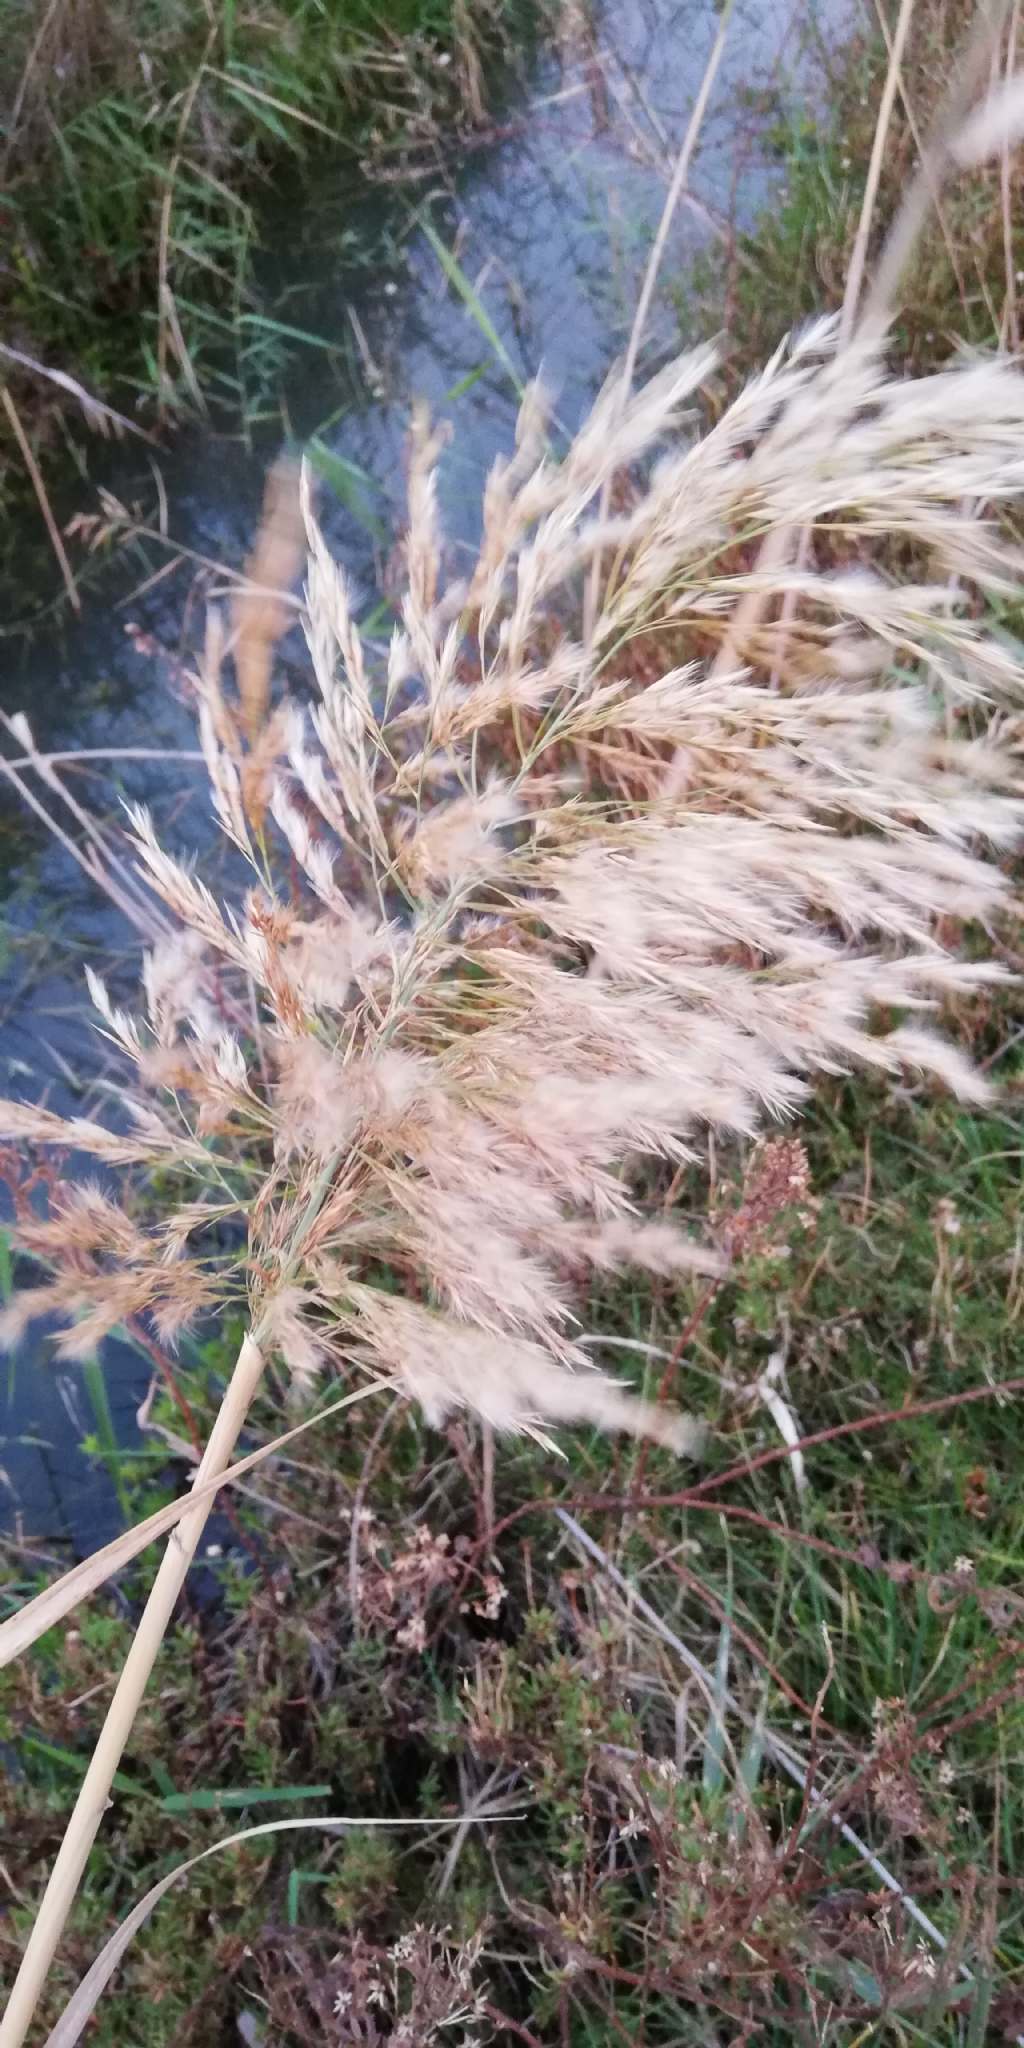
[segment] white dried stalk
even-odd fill
[[[175,1605],[212,1506],[210,1498],[182,1517],[170,1540],[119,1679],[34,1922],[16,1980],[0,2024],[0,2048],[18,2048],[28,2028],[109,1798],[111,1786]],[[196,1476],[200,1486],[217,1477],[226,1467],[262,1373],[264,1358],[249,1336],[244,1341]]]

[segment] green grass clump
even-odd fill
[[[767,138],[783,178],[770,206],[749,232],[736,234],[725,257],[702,265],[702,290],[717,326],[724,294],[736,378],[749,375],[792,327],[842,305],[859,221],[889,53],[878,28],[859,31],[823,67],[816,110],[790,108]],[[920,237],[902,284],[893,331],[893,349],[908,370],[924,371],[966,346],[1019,345],[1019,277],[1024,261],[1024,228],[1013,195],[1017,173],[1014,158],[1007,173],[998,159],[980,169],[948,178],[927,233]],[[917,163],[920,140],[929,135],[975,14],[962,0],[923,0],[915,7],[873,209],[871,248],[877,252]]]
[[[308,158],[311,178],[326,160],[395,173],[423,161],[443,130],[450,139],[483,117],[482,82],[513,30],[506,10],[487,4],[469,9],[456,0],[394,0],[383,13],[365,0],[266,0],[211,9],[197,0],[119,0],[46,10],[15,0],[6,12],[0,91],[7,110],[0,173],[6,256],[0,278],[0,334],[23,353],[80,377],[95,394],[126,409],[154,397],[163,413],[238,397],[238,350],[261,342],[253,280],[262,219],[290,165]],[[22,365],[15,388],[37,406],[48,387]]]

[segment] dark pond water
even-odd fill
[[[189,553],[177,562],[159,542],[138,542],[84,582],[82,615],[54,614],[28,638],[4,637],[0,706],[27,713],[40,748],[167,749],[167,759],[117,763],[118,789],[152,804],[167,842],[186,849],[210,843],[210,828],[196,768],[173,756],[196,746],[189,717],[174,691],[175,660],[201,622],[204,588],[195,557],[241,565],[258,519],[265,467],[285,439],[314,439],[343,494],[323,493],[326,527],[370,611],[401,501],[403,446],[411,397],[422,396],[456,428],[443,470],[443,506],[454,548],[473,540],[483,479],[495,453],[511,440],[517,382],[542,368],[570,430],[623,345],[669,171],[713,42],[719,17],[706,0],[621,0],[601,20],[600,52],[571,30],[537,65],[528,104],[509,110],[498,133],[454,173],[444,166],[410,193],[357,191],[321,172],[316,191],[278,194],[278,224],[269,232],[265,285],[270,313],[326,343],[287,342],[273,403],[253,443],[191,429],[154,458],[138,443],[102,450],[91,476],[155,526],[163,498],[170,536]],[[135,936],[59,846],[0,789],[0,1092],[80,1113],[102,1083],[102,1048],[89,1024],[81,980],[82,954],[130,978],[138,955]],[[685,201],[674,224],[644,356],[655,362],[677,345],[687,318],[687,267],[732,221],[749,227],[779,185],[766,140],[769,119],[824,90],[821,51],[843,35],[846,0],[823,0],[825,15],[796,11],[789,0],[738,0]],[[55,1365],[44,1333],[0,1365],[0,1519],[38,1538],[91,1548],[114,1532],[122,1515],[110,1473],[81,1450],[82,1437],[95,1426],[94,1395],[80,1370]],[[142,1443],[134,1415],[150,1379],[146,1363],[114,1342],[102,1359],[112,1430],[128,1450]],[[415,211],[424,211],[470,281],[501,350],[449,282]],[[81,766],[73,787],[112,812],[109,765],[92,780]]]

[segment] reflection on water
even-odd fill
[[[443,163],[410,194],[382,188],[369,197],[321,176],[315,192],[283,195],[266,281],[278,320],[331,344],[289,343],[276,426],[264,428],[257,449],[192,429],[158,459],[170,533],[190,554],[172,566],[159,544],[138,541],[86,590],[81,618],[36,634],[26,647],[7,639],[0,703],[27,712],[40,747],[194,750],[192,724],[175,686],[177,661],[201,619],[204,588],[194,557],[241,565],[258,519],[264,471],[282,437],[314,438],[318,463],[340,497],[325,489],[324,522],[368,609],[387,570],[387,536],[399,519],[409,399],[420,395],[457,427],[442,473],[442,505],[453,547],[473,541],[482,482],[495,452],[510,442],[520,382],[541,369],[570,430],[623,345],[671,165],[719,23],[707,0],[623,0],[603,17],[600,50],[567,29],[561,49],[543,60],[528,107],[509,113],[496,137],[452,178]],[[0,814],[0,939],[0,1091],[80,1113],[102,1075],[102,1047],[87,1022],[80,983],[82,953],[133,971],[135,936],[43,829],[7,807]],[[709,113],[665,259],[665,278],[680,282],[690,258],[713,238],[754,220],[777,179],[764,143],[766,109],[815,87],[818,38],[841,33],[846,0],[830,0],[826,19],[796,11],[786,0],[738,0]],[[114,1531],[120,1515],[110,1478],[78,1448],[94,1419],[81,1373],[54,1366],[45,1337],[33,1337],[0,1378],[0,1516],[19,1515],[30,1532],[91,1547]],[[189,849],[211,838],[200,783],[188,760],[117,763],[118,791],[152,804],[168,843]],[[113,1429],[124,1444],[139,1443],[135,1411],[148,1385],[148,1367],[125,1347],[110,1343],[103,1356]],[[146,450],[123,444],[106,454],[102,483],[155,525],[161,503]],[[645,350],[651,361],[679,344],[678,298],[654,305]],[[109,765],[76,772],[75,787],[113,811]],[[455,290],[418,214],[456,257],[464,291]],[[345,261],[352,244],[373,250],[373,265]],[[301,672],[300,648],[284,643],[283,666]]]

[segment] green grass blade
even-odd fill
[[[89,1759],[48,1741],[32,1733],[23,1733],[19,1738],[20,1746],[31,1753],[57,1765],[79,1779],[84,1778]],[[149,1798],[146,1788],[122,1772],[117,1772],[112,1781],[115,1789],[128,1795]]]
[[[488,356],[456,382],[445,394],[446,403],[453,402],[467,393],[484,377],[491,366],[494,358]]]
[[[103,1370],[98,1360],[92,1359],[85,1362],[82,1368],[82,1375],[92,1411],[100,1457],[114,1485],[120,1506],[127,1515],[131,1511],[123,1466],[122,1450],[117,1438]]]
[[[705,1741],[702,1779],[705,1791],[713,1795],[721,1789],[724,1779],[725,1715],[731,1645],[731,1627],[726,1617],[721,1624],[715,1667],[715,1681],[709,1713],[709,1725]]]
[[[246,312],[239,315],[238,326],[283,338],[298,341],[326,351],[336,351],[340,345],[338,341],[256,312]]]
[[[167,1795],[160,1802],[163,1811],[169,1813],[202,1812],[218,1812],[228,1809],[329,1797],[333,1788],[328,1784],[300,1786],[231,1788],[222,1790],[213,1788],[198,1788],[192,1791]]]
[[[974,1995],[971,2007],[966,2044],[966,2048],[983,2048],[990,2037],[988,2025],[990,2008],[994,1985],[993,1973],[987,1966],[979,1964],[974,1971]]]
[[[291,1927],[299,1924],[299,1899],[302,1886],[311,1884],[322,1885],[330,1881],[330,1874],[294,1867],[289,1874],[286,1896],[286,1920]]]
[[[373,511],[367,500],[367,489],[375,490],[377,486],[367,472],[326,447],[320,440],[314,439],[307,444],[306,453],[311,466],[371,539],[381,543],[387,539],[387,529],[384,523]]]
[[[518,396],[523,397],[526,386],[478,294],[453,253],[445,244],[424,213],[417,218],[423,232],[449,282],[461,298],[508,376]]]

